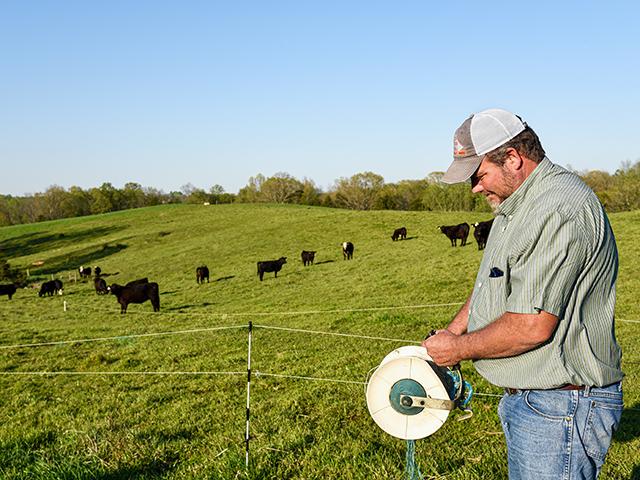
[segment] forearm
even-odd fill
[[[443,366],[454,365],[462,360],[471,360],[508,357],[520,354],[533,349],[547,341],[553,335],[559,319],[550,313],[542,311],[538,314],[522,314],[507,312],[490,324],[481,329],[468,333],[458,334],[448,329],[442,330],[424,340],[422,344],[436,363]],[[453,322],[455,328],[460,326],[455,324],[456,320],[462,321],[458,315]]]
[[[456,335],[461,335],[467,332],[468,321],[469,313],[469,307],[471,299],[472,294],[470,294],[463,306],[461,308],[447,327],[447,330]]]
[[[533,349],[547,341],[553,333],[557,324],[557,318],[545,312],[535,315],[519,314],[505,312],[501,317],[483,328],[459,337],[458,344],[461,358],[467,359],[500,358],[518,355]]]

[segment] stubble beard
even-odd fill
[[[493,198],[486,197],[489,204],[494,214],[496,214],[499,206],[514,193],[518,186],[517,177],[503,166],[502,169],[503,184],[498,192],[493,192],[490,194]]]

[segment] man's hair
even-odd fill
[[[506,162],[508,149],[512,148],[536,163],[539,163],[545,156],[545,152],[536,133],[527,125],[524,130],[515,137],[509,141],[487,154],[487,159],[491,162],[501,166]]]

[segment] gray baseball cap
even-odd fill
[[[500,109],[489,109],[474,114],[467,118],[457,130],[454,135],[454,160],[442,178],[442,182],[452,184],[466,181],[470,178],[480,165],[485,154],[489,153],[515,137],[526,128],[526,123],[513,113]]]

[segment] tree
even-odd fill
[[[144,206],[146,204],[144,191],[141,185],[135,182],[129,182],[124,185],[121,196],[122,200],[122,208],[126,209],[137,208]]]
[[[47,220],[63,218],[73,216],[74,213],[70,207],[72,206],[69,202],[68,194],[63,187],[56,185],[51,185],[44,193],[41,198],[43,206],[45,210],[44,215]]]
[[[91,196],[88,191],[85,191],[81,188],[77,186],[71,186],[67,196],[68,208],[70,212],[74,212],[69,216],[80,216],[89,215],[91,212]]]
[[[6,196],[0,195],[0,226],[7,226],[12,224],[11,213],[11,209],[10,202],[11,196]]]
[[[303,178],[302,191],[298,203],[306,205],[320,205],[320,199],[321,191],[315,184],[311,179]]]
[[[485,198],[481,195],[475,194],[471,191],[471,187],[469,182],[465,182],[454,184],[445,184],[442,180],[442,172],[433,172],[427,176],[426,180],[427,184],[422,193],[422,204],[424,210],[435,211],[490,211],[491,209]]]
[[[224,204],[233,203],[235,200],[235,195],[230,193],[226,193],[224,189],[221,185],[216,184],[211,187],[209,192],[210,194],[210,202],[216,204]]]
[[[89,192],[92,198],[91,201],[91,213],[95,214],[111,212],[120,209],[120,193],[115,189],[111,183],[105,182],[98,188],[92,188]]]
[[[254,203],[260,201],[261,192],[261,188],[263,183],[265,180],[265,176],[259,173],[254,177],[250,177],[246,186],[240,189],[238,193],[236,198],[238,202],[247,203]]]
[[[627,211],[640,209],[640,160],[633,164],[627,161],[622,164],[621,168],[615,172],[613,185],[603,193],[603,203],[610,211]]]
[[[210,202],[210,196],[202,189],[196,187],[190,183],[182,186],[181,189],[183,193],[184,197],[184,202],[194,204],[201,204]]]
[[[365,172],[356,174],[349,178],[339,178],[334,188],[336,205],[355,210],[370,210],[374,205],[377,196],[384,186],[384,178],[381,176],[372,172]]]
[[[385,184],[378,193],[374,201],[374,209],[391,210],[401,210],[407,208],[403,208],[404,204],[402,197],[396,184]]]
[[[261,183],[260,196],[261,201],[272,203],[298,203],[304,188],[303,184],[292,176],[285,172],[278,172],[273,176],[266,179]]]
[[[178,191],[172,191],[167,195],[166,199],[166,203],[172,204],[176,204],[183,203],[184,197],[183,193]]]
[[[169,197],[165,194],[162,191],[152,187],[144,187],[143,190],[145,201],[145,206],[159,205]]]

